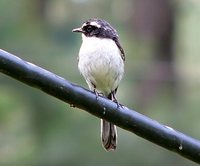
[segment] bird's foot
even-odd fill
[[[118,102],[118,101],[114,99],[113,102],[115,102],[117,104],[117,108],[123,107],[123,105]]]
[[[111,92],[112,96],[112,101],[116,103],[117,104],[117,108],[122,107],[124,106],[118,102],[116,98],[115,92],[113,92],[115,91]]]
[[[96,100],[98,100],[98,97],[103,95],[103,93],[100,93],[95,89],[93,90],[96,96]]]

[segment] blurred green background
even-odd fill
[[[129,0],[123,1],[117,0],[18,0],[0,0],[0,48],[12,53],[26,60],[38,65],[82,86],[88,87],[79,72],[77,66],[77,57],[81,42],[81,36],[71,32],[72,29],[78,27],[87,19],[97,17],[105,19],[118,30],[121,42],[126,54],[125,75],[118,90],[118,98],[121,103],[164,124],[172,127],[195,138],[200,139],[200,66],[200,1],[194,0],[171,1],[167,0]],[[192,166],[196,164],[124,130],[118,128],[118,148],[116,152],[105,152],[101,145],[100,138],[100,120],[83,111],[69,106],[69,105],[4,75],[0,74],[0,166],[47,165],[79,165],[83,166],[102,165],[116,166],[127,165],[147,165],[151,166],[158,165],[166,166],[170,165],[183,166]]]

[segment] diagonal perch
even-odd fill
[[[200,141],[190,137],[171,128],[172,127],[165,126],[137,112],[126,107],[117,107],[115,103],[105,98],[99,96],[97,101],[95,94],[52,73],[42,68],[30,63],[25,61],[14,55],[0,49],[0,72],[1,72],[9,76],[30,86],[41,90],[46,93],[74,106],[84,110],[100,118],[105,119],[122,128],[138,135],[139,136],[176,153],[197,163],[200,163]]]

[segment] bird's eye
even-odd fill
[[[84,29],[89,33],[95,28],[93,26],[89,25]]]

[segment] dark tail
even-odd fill
[[[116,149],[117,141],[117,133],[116,126],[109,122],[105,120],[101,119],[101,136],[102,144],[105,149],[105,150],[109,151],[110,150],[114,150]]]
[[[101,119],[101,136],[102,144],[105,149],[105,150],[109,151],[110,150],[115,150],[117,145],[117,131],[116,126],[109,122],[105,120]],[[116,90],[112,92],[108,95],[108,99],[112,100],[112,101],[116,100],[115,95],[115,94],[117,90],[117,87]]]

